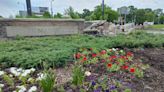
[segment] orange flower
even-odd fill
[[[112,66],[113,65],[109,63],[108,66],[108,68],[111,68]]]

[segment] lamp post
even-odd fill
[[[104,0],[102,0],[102,18],[104,21]]]

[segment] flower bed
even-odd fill
[[[87,81],[83,83],[89,86],[82,85],[82,88],[86,90],[86,87],[89,92],[99,92],[103,91],[108,92],[121,92],[125,91],[126,92],[130,92],[132,88],[133,90],[134,84],[132,83],[132,79],[137,78],[142,78],[144,75],[144,71],[148,66],[142,64],[141,60],[135,61],[133,59],[134,56],[132,52],[125,52],[125,51],[113,48],[114,49],[108,49],[100,51],[97,50],[92,48],[88,49],[84,48],[85,49],[80,49],[78,53],[74,56],[77,62],[76,61],[76,65],[83,66],[84,70],[88,72],[85,72],[85,81]]]
[[[100,51],[95,48],[81,48],[74,56],[75,63],[72,72],[72,79],[71,81],[61,85],[56,85],[56,80],[55,73],[49,70],[50,69],[45,69],[42,71],[37,71],[33,68],[25,70],[21,68],[17,68],[13,67],[0,72],[0,87],[3,92],[40,92],[41,90],[44,92],[53,92],[51,91],[60,92],[131,92],[131,89],[133,89],[135,85],[132,81],[134,79],[138,79],[143,77],[144,75],[144,70],[148,67],[147,65],[143,65],[141,60],[140,59],[134,60],[134,56],[132,52],[125,52],[125,51],[113,48],[114,49],[108,49],[102,50]]]

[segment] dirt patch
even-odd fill
[[[150,68],[145,71],[144,78],[139,80],[133,80],[133,81],[136,86],[134,91],[137,92],[164,92],[164,49],[160,49],[154,48],[156,49],[135,49],[133,50],[135,55],[136,60],[137,58],[141,58],[143,62],[143,63],[151,65],[150,66]]]
[[[66,83],[70,81],[71,79],[72,81],[72,76],[71,78],[72,74],[72,66],[68,66],[70,67],[56,69],[55,72],[56,70],[56,79],[57,85],[65,84]]]

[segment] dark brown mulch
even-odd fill
[[[134,82],[136,86],[135,90],[132,91],[137,92],[164,92],[164,50],[163,48],[159,49],[155,48],[155,49],[150,48],[148,49],[134,49],[133,51],[135,55],[135,58],[141,58],[143,61],[143,63],[151,65],[150,66],[150,68],[145,71],[144,78],[139,80],[134,80]]]

